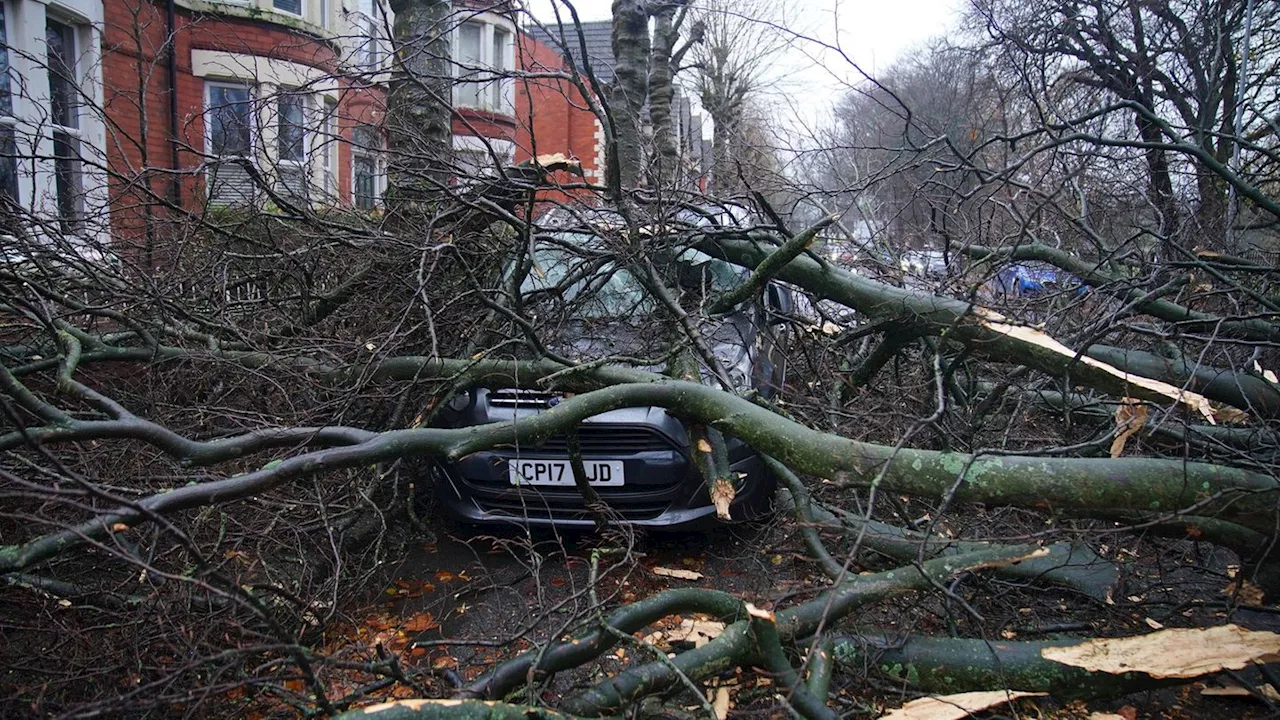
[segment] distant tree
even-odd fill
[[[722,194],[743,190],[742,176],[734,160],[749,151],[748,137],[762,138],[746,126],[760,127],[763,115],[759,111],[772,62],[779,58],[791,39],[788,31],[779,25],[784,8],[765,0],[704,0],[699,3],[696,22],[701,31],[702,40],[691,52],[690,63],[696,70],[694,82],[702,106],[714,124],[711,173],[713,191]]]
[[[1202,244],[1204,238],[1214,238],[1216,248],[1227,239],[1229,183],[1223,180],[1223,170],[1234,164],[1248,172],[1255,183],[1275,173],[1274,162],[1250,137],[1275,136],[1274,119],[1280,111],[1274,70],[1280,58],[1280,5],[1242,0],[1162,0],[1154,3],[1135,0],[1038,0],[1031,2],[976,0],[969,18],[990,37],[992,51],[1002,54],[1021,74],[1029,92],[1049,100],[1047,121],[1054,121],[1052,98],[1061,84],[1073,84],[1099,91],[1104,102],[1127,103],[1134,133],[1114,135],[1114,139],[1143,152],[1149,200],[1157,215],[1155,230],[1169,243]],[[1245,57],[1251,58],[1252,68],[1242,66]],[[1246,156],[1242,163],[1235,160],[1239,152]]]

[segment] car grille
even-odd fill
[[[549,392],[521,389],[498,389],[489,391],[488,402],[494,406],[524,408],[544,408],[551,407],[554,399],[561,396]]]
[[[591,520],[582,497],[575,488],[537,488],[493,490],[487,487],[481,488],[472,485],[472,497],[483,510],[490,513],[518,518],[550,518],[556,520]],[[600,498],[610,509],[610,514],[632,521],[653,519],[662,514],[671,503],[671,488],[660,490],[629,491],[624,489],[597,488]]]
[[[485,511],[520,518],[549,518],[559,520],[591,519],[583,499],[576,487],[526,487],[518,489],[508,483],[504,470],[492,480],[463,479],[473,500]],[[653,428],[592,423],[584,423],[578,430],[580,448],[584,457],[622,457],[653,451],[683,454],[680,446]],[[683,472],[674,472],[659,483],[630,484],[622,487],[597,487],[597,493],[613,512],[629,521],[655,519],[669,507],[682,480]],[[565,436],[556,436],[535,447],[520,449],[521,454],[567,457],[567,442]],[[499,456],[510,457],[518,454],[509,448],[494,452]]]
[[[584,455],[615,455],[657,450],[661,451],[677,449],[675,445],[658,431],[642,428],[627,428],[614,426],[591,424],[583,424],[578,428],[579,447]],[[540,451],[568,454],[568,444],[566,436],[554,436],[536,447]]]

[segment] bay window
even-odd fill
[[[277,174],[279,179],[278,193],[294,198],[306,198],[311,180],[306,168],[307,158],[307,137],[308,95],[282,90],[277,100],[277,141],[276,146]]]
[[[491,22],[469,21],[461,24],[456,31],[454,59],[455,70],[454,105],[510,114],[513,110],[511,96],[512,83],[509,76],[513,67],[514,35],[509,29]]]
[[[304,207],[312,202],[337,201],[338,112],[336,83],[328,83],[311,67],[273,59],[260,59],[260,64],[228,78],[221,74],[240,60],[219,51],[194,50],[193,63],[204,79],[205,108],[204,117],[206,151],[205,182],[210,202],[229,205],[248,204],[270,201],[287,209]]]
[[[250,86],[242,84],[220,83],[207,83],[206,102],[207,106],[206,121],[208,125],[208,151],[213,160],[208,185],[210,199],[231,204],[248,203],[257,194],[253,179],[245,165],[253,160],[254,114]]]
[[[101,86],[93,80],[101,77],[100,37],[93,24],[101,22],[101,4],[80,0],[62,0],[55,5],[27,0],[0,0],[0,233],[25,233],[33,237],[59,235],[69,239],[83,239],[106,229],[95,220],[102,214],[89,210],[106,201],[104,172],[100,169],[104,153],[105,129],[100,113],[89,112],[102,102]],[[23,218],[28,213],[41,219],[34,228]]]

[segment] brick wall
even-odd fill
[[[517,80],[515,98],[517,115],[515,160],[519,162],[537,155],[561,153],[580,162],[588,181],[599,184],[603,178],[603,148],[599,146],[598,135],[602,136],[599,121],[572,80],[557,78],[529,78]],[[542,42],[522,33],[517,40],[517,66],[527,73],[567,73],[568,69],[560,54]],[[586,196],[589,192],[581,189],[569,189],[564,192],[546,193],[547,200]],[[580,183],[582,179],[562,173],[558,181],[568,183]]]
[[[165,5],[144,0],[104,0],[103,77],[111,199],[112,232],[117,241],[127,244],[144,236],[147,216],[162,217],[168,212],[149,198],[154,194],[167,201],[174,196],[176,178],[179,203],[188,210],[198,208],[204,197],[203,184],[195,171],[205,159],[204,79],[193,75],[192,50],[215,50],[283,60],[319,69],[327,75],[333,73],[338,57],[335,47],[321,38],[281,25],[251,19],[192,13],[179,8],[175,20],[176,32],[177,168],[188,172],[175,175],[168,66],[165,43],[168,36]],[[379,124],[385,111],[385,91],[379,86],[356,85],[342,78],[339,84],[339,132],[346,138],[357,123]],[[351,190],[350,148],[339,144],[337,168],[340,198],[349,199]]]
[[[197,170],[205,160],[204,79],[193,75],[192,50],[216,50],[284,60],[333,73],[338,58],[336,48],[325,40],[302,31],[266,21],[176,10],[177,163],[171,138],[169,74],[165,45],[168,33],[164,4],[147,0],[104,0],[103,72],[113,235],[124,244],[142,238],[148,225],[147,218],[163,218],[169,211],[163,206],[173,198],[186,210],[199,209],[205,193]],[[599,123],[572,82],[561,79],[519,79],[515,84],[516,118],[470,109],[459,109],[452,122],[455,135],[477,135],[514,142],[517,163],[538,154],[561,153],[579,160],[592,183],[602,179],[602,153]],[[387,107],[384,87],[363,85],[344,78],[339,81],[339,133],[347,139],[356,124],[380,125]],[[565,71],[564,62],[554,50],[522,34],[517,39],[517,67],[530,72]],[[339,198],[349,203],[351,194],[351,148],[339,145],[337,166]],[[564,176],[561,182],[581,182],[580,177]]]

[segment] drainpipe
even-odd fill
[[[168,66],[169,121],[171,132],[170,142],[172,179],[171,192],[172,196],[171,200],[175,207],[181,207],[181,177],[179,173],[179,123],[177,89],[177,66],[176,51],[177,45],[175,0],[167,0]]]

